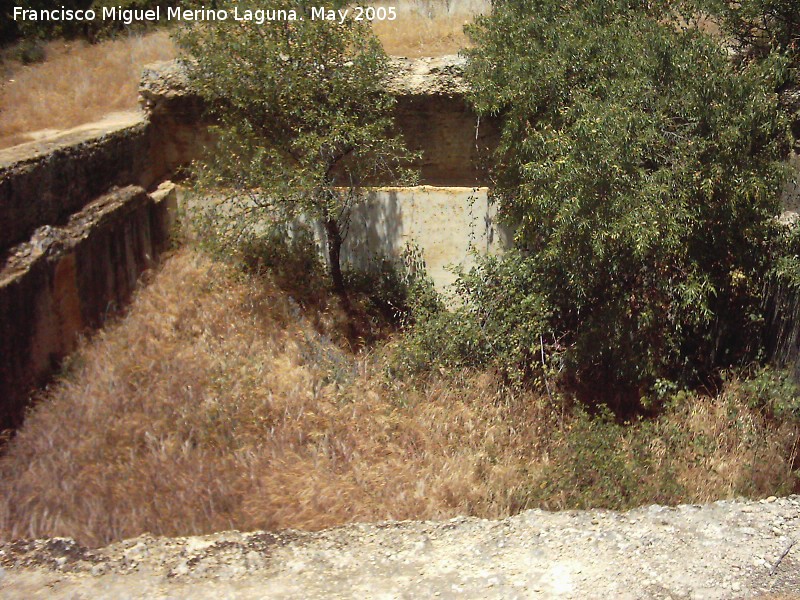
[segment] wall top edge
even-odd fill
[[[30,239],[7,250],[0,258],[0,288],[7,285],[29,269],[37,262],[70,250],[80,240],[88,236],[91,230],[121,208],[134,208],[136,204],[147,201],[146,191],[138,186],[127,186],[112,190],[88,204],[83,209],[72,215],[66,224],[58,226],[45,225],[36,229]]]
[[[21,144],[0,150],[0,179],[2,179],[4,172],[21,167],[28,163],[34,162],[60,151],[69,151],[74,148],[101,143],[112,136],[135,134],[143,131],[147,124],[146,116],[142,111],[133,111],[117,112],[108,114],[98,121],[84,124],[67,130],[44,132],[41,139]]]
[[[457,55],[445,55],[447,56],[418,58],[392,57],[390,69],[391,74],[386,84],[388,91],[397,96],[463,96],[467,89],[463,77],[466,59]],[[144,67],[139,90],[141,103],[145,111],[154,113],[161,104],[196,96],[191,89],[186,63],[183,59],[152,63]]]

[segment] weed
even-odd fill
[[[62,130],[95,120],[108,113],[137,109],[138,89],[143,64],[174,58],[176,51],[166,32],[158,32],[149,35],[123,37],[93,45],[82,42],[52,41],[43,47],[31,42],[21,44],[20,49],[29,48],[21,58],[32,59],[11,67],[11,73],[0,89],[0,147],[6,147],[34,139],[26,134],[41,130]]]

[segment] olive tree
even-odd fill
[[[191,56],[190,71],[193,84],[203,97],[218,124],[215,128],[216,143],[200,169],[201,181],[225,191],[230,198],[250,197],[246,213],[260,212],[276,222],[288,223],[300,217],[319,220],[324,227],[330,276],[336,292],[345,292],[340,254],[353,206],[364,199],[365,185],[394,183],[412,176],[405,166],[411,157],[400,136],[394,132],[392,110],[396,99],[386,92],[385,83],[391,63],[366,22],[347,19],[340,21],[312,19],[307,3],[281,4],[262,2],[255,3],[235,2],[239,15],[250,9],[284,9],[279,20],[265,22],[229,20],[203,23],[182,32],[178,42]],[[232,6],[220,1],[220,8]]]

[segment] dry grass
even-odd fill
[[[286,528],[318,529],[350,521],[445,517],[463,513],[498,517],[514,511],[515,484],[532,464],[530,450],[536,447],[536,431],[518,423],[536,423],[533,404],[510,403],[499,396],[490,377],[471,377],[456,389],[436,380],[418,390],[399,384],[392,389],[374,369],[370,356],[348,356],[297,315],[298,308],[286,296],[257,281],[244,280],[229,268],[186,249],[170,260],[151,286],[140,293],[128,318],[102,332],[78,354],[75,374],[55,387],[29,417],[0,465],[0,531],[6,536],[69,535],[91,545],[145,532],[173,535],[229,529]]]
[[[167,33],[162,31],[142,36],[131,36],[92,45],[81,42],[53,41],[46,46],[46,61],[26,66],[12,63],[0,90],[0,147],[5,147],[31,140],[29,132],[66,129],[98,119],[107,113],[137,108],[138,88],[142,68],[144,64],[176,57],[176,50]]]
[[[463,29],[466,24],[472,21],[472,15],[464,14],[435,15],[430,17],[411,11],[399,13],[397,21],[373,21],[373,29],[388,55],[403,56],[411,58],[440,56],[458,53],[461,49],[469,46],[469,41]]]
[[[619,500],[622,506],[651,497],[671,502],[706,500],[739,494],[770,495],[791,473],[791,444],[797,430],[769,426],[759,414],[743,411],[731,422],[730,403],[739,406],[737,392],[670,410],[654,432],[641,427],[582,429],[574,417],[563,420],[540,396],[505,392],[491,373],[458,373],[405,381],[391,380],[379,352],[353,354],[332,343],[343,315],[334,306],[312,315],[263,278],[253,278],[186,247],[168,260],[151,284],[138,295],[128,315],[84,345],[72,360],[71,372],[45,395],[0,460],[0,536],[9,538],[65,535],[92,546],[147,532],[168,535],[195,534],[227,529],[318,529],[353,521],[445,518],[462,514],[500,518],[531,506],[574,507],[604,491],[576,481],[594,468],[607,481],[630,469],[643,496]],[[596,438],[604,440],[623,457],[621,465],[603,455],[579,456],[577,449]],[[676,477],[676,490],[661,494],[666,470]]]
[[[723,393],[713,398],[692,399],[668,414],[669,426],[682,430],[685,443],[672,446],[673,457],[666,457],[663,445],[656,452],[660,461],[670,461],[677,470],[676,475],[691,502],[706,502],[743,495],[759,497],[769,494],[776,482],[784,482],[786,487],[776,490],[778,494],[797,492],[796,486],[797,480],[792,471],[798,456],[798,427],[796,422],[769,423],[758,411],[746,410],[747,398],[743,396],[738,383],[734,381]]]

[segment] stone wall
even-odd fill
[[[101,325],[107,316],[127,302],[141,273],[152,265],[167,243],[172,216],[168,212],[176,209],[175,194],[166,197],[163,189],[148,195],[144,188],[153,189],[167,173],[164,163],[154,159],[154,130],[142,112],[112,114],[100,121],[58,133],[49,138],[0,151],[0,431],[18,426],[32,390],[45,382],[76,343],[80,334]]]
[[[343,251],[343,263],[359,268],[369,268],[376,257],[397,257],[409,243],[421,249],[428,271],[437,287],[443,291],[455,278],[449,266],[470,266],[474,252],[498,252],[509,239],[496,224],[496,210],[489,202],[485,185],[488,179],[485,166],[499,136],[499,125],[492,119],[480,121],[465,101],[466,88],[462,78],[464,60],[456,56],[412,60],[393,58],[393,75],[386,86],[397,98],[395,121],[410,148],[422,153],[418,164],[421,186],[409,188],[383,188],[372,193],[364,204],[355,208]],[[143,105],[159,138],[159,158],[172,170],[200,156],[210,138],[202,101],[192,90],[184,69],[177,60],[150,65],[144,72],[140,91]],[[186,200],[191,207],[203,200]],[[324,239],[318,225],[318,239]]]
[[[116,114],[47,139],[0,151],[0,429],[18,426],[32,390],[47,380],[63,358],[73,349],[80,334],[102,325],[106,317],[128,301],[142,272],[152,266],[167,243],[177,204],[175,193],[154,187],[198,157],[211,139],[202,101],[191,89],[179,62],[155,64],[145,70],[140,91],[144,112]],[[375,252],[385,255],[399,254],[408,242],[419,246],[440,289],[453,279],[446,265],[469,265],[473,246],[494,252],[502,238],[482,184],[487,180],[481,164],[497,140],[497,128],[492,121],[479,122],[466,105],[461,77],[463,61],[456,56],[433,59],[394,60],[394,75],[387,85],[398,98],[396,121],[411,148],[423,151],[419,165],[422,182],[434,186],[377,191],[354,215],[355,224],[345,246],[345,259],[355,266],[366,265]]]
[[[35,228],[48,224],[53,225],[66,222],[70,215],[114,185],[137,184],[149,188],[163,172],[150,160],[151,142],[147,123],[142,115],[135,113],[125,113],[112,120],[78,128],[46,141],[29,143],[0,151],[0,252],[29,238]]]
[[[439,186],[479,186],[487,183],[485,164],[500,135],[496,120],[489,119],[479,120],[468,106],[465,97],[466,88],[462,79],[464,59],[452,55],[438,58],[393,59],[393,75],[387,83],[388,90],[397,97],[395,121],[410,149],[422,152],[422,157],[416,166],[420,169],[420,183]],[[209,122],[204,119],[204,103],[192,90],[184,69],[179,61],[166,61],[148,66],[144,71],[140,91],[142,105],[154,130],[153,159],[171,171],[198,158],[211,138],[208,131]]]
[[[45,381],[60,362],[75,346],[80,333],[103,324],[104,320],[129,300],[143,271],[153,266],[159,253],[167,247],[176,203],[174,191],[164,186],[150,196],[141,187],[129,186],[106,194],[88,203],[60,226],[46,225],[37,229],[28,241],[15,247],[7,256],[0,273],[0,422],[0,429],[20,424],[31,390]]]

